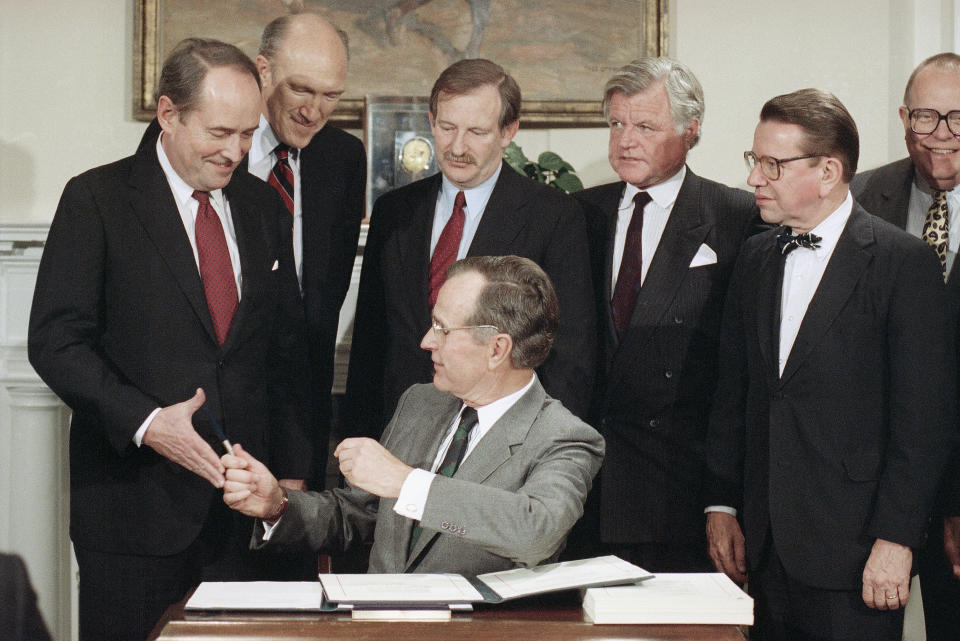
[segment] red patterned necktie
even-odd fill
[[[463,232],[465,220],[464,208],[465,204],[465,196],[463,191],[459,191],[456,196],[453,212],[445,226],[439,238],[432,257],[429,270],[429,305],[432,310],[436,301],[438,292],[445,281],[445,271],[448,265],[456,260]]]
[[[648,192],[640,191],[634,197],[634,208],[627,231],[623,254],[611,304],[612,315],[618,338],[622,338],[628,325],[641,287],[642,261],[642,237],[643,213],[645,206],[652,200]]]
[[[293,198],[294,190],[294,177],[292,169],[289,163],[290,147],[281,142],[274,150],[277,160],[272,169],[268,177],[268,183],[275,188],[280,195],[287,209],[292,216],[294,212],[294,202]]]
[[[225,342],[234,315],[238,306],[238,295],[236,282],[224,232],[220,219],[210,203],[208,191],[193,191],[193,198],[199,202],[195,225],[195,231],[200,273],[211,319],[220,346]]]
[[[462,413],[452,440],[440,465],[437,470],[437,474],[453,478],[462,461],[466,451],[470,434],[478,422],[477,409],[467,406]],[[422,532],[422,527],[418,523],[412,530],[408,551],[413,549]]]

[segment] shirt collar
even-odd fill
[[[686,169],[685,164],[678,172],[666,180],[643,190],[630,183],[626,184],[619,209],[633,209],[633,197],[640,191],[646,191],[654,202],[662,209],[669,212],[672,208],[686,175]]]
[[[494,401],[486,405],[476,408],[478,417],[478,424],[485,432],[509,410],[532,386],[536,379],[536,375],[532,373],[530,381],[523,388]]]
[[[193,193],[195,189],[187,184],[173,168],[162,146],[162,139],[163,133],[162,131],[156,142],[156,149],[159,162],[176,201],[179,207],[187,206],[189,208]],[[223,194],[222,189],[217,189],[209,192],[209,196],[215,207],[218,211],[223,211]]]
[[[462,190],[454,184],[441,172],[442,183],[441,188],[441,197],[444,202],[454,203],[456,195],[459,191],[463,191],[465,195],[467,214],[471,216],[476,216],[484,210],[499,177],[503,164],[502,162],[490,177],[482,183],[474,187]]]
[[[913,183],[914,187],[932,198],[935,192],[920,175],[915,169],[914,174]],[[951,189],[947,191],[947,194],[954,197],[960,197],[960,182]]]
[[[824,260],[830,257],[852,211],[853,200],[851,195],[848,191],[843,203],[808,233],[820,236],[819,247],[813,250],[818,260]],[[793,255],[799,252],[792,252]]]
[[[250,165],[256,165],[272,155],[276,146],[281,143],[276,136],[271,126],[263,114],[261,112],[258,128],[254,133],[250,149],[248,153],[249,161]],[[299,150],[295,148],[291,148],[290,158],[296,162]]]

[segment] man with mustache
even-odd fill
[[[29,327],[29,359],[40,376],[73,411],[70,433],[70,531],[79,567],[79,622],[82,641],[143,640],[164,611],[200,581],[248,578],[254,569],[246,543],[251,522],[227,510],[217,495],[225,481],[218,424],[229,439],[246,444],[282,479],[305,479],[310,469],[312,440],[308,423],[304,326],[290,243],[290,218],[275,191],[240,167],[258,124],[261,103],[258,72],[252,61],[235,46],[194,37],[178,44],[163,65],[157,91],[157,121],[163,133],[129,157],[84,173],[68,182],[53,220],[39,269]]]
[[[486,59],[466,59],[449,66],[435,82],[430,98],[430,125],[436,144],[440,173],[385,194],[375,204],[364,254],[347,385],[347,407],[342,423],[345,436],[379,436],[402,393],[412,384],[430,382],[433,372],[429,356],[418,347],[448,264],[463,256],[519,255],[535,261],[550,277],[560,302],[560,327],[551,355],[537,371],[547,391],[577,415],[584,417],[592,386],[596,336],[586,232],[581,208],[571,197],[520,175],[502,161],[502,154],[518,130],[521,95],[517,82],[498,65]]]
[[[939,253],[946,280],[947,305],[952,327],[957,328],[960,320],[960,276],[955,258],[960,241],[960,111],[960,54],[942,53],[926,59],[914,70],[907,83],[899,115],[903,124],[909,157],[856,176],[850,185],[853,195],[869,211],[923,239]],[[928,543],[917,555],[927,635],[931,639],[960,639],[960,484],[960,456],[955,452],[942,488],[930,530]]]

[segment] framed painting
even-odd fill
[[[603,84],[610,72],[637,57],[667,51],[667,0],[553,0],[536,4],[523,0],[137,0],[135,22],[134,116],[147,121],[156,113],[153,95],[163,59],[179,40],[192,36],[210,37],[233,43],[253,57],[257,51],[261,30],[270,20],[285,13],[308,11],[323,15],[347,33],[350,45],[350,65],[346,92],[331,121],[340,126],[358,128],[362,127],[364,96],[426,96],[439,73],[451,63],[466,57],[487,57],[499,63],[516,78],[524,94],[522,118],[525,127],[602,126],[599,100]]]

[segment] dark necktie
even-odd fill
[[[294,213],[294,177],[292,169],[289,163],[290,147],[282,143],[273,150],[277,160],[272,169],[268,177],[268,183],[275,188],[280,195],[287,209],[291,215]]]
[[[933,200],[927,212],[921,236],[936,252],[940,260],[944,276],[946,280],[946,261],[948,246],[948,231],[949,227],[948,208],[946,197],[946,191],[938,190],[934,192]]]
[[[784,227],[777,235],[777,244],[781,255],[785,256],[795,249],[800,248],[811,249],[811,250],[819,248],[822,238],[816,235],[808,233],[793,235],[791,228]]]
[[[445,271],[448,265],[456,260],[463,232],[465,221],[464,209],[465,205],[465,196],[463,191],[459,191],[456,196],[452,215],[443,229],[433,253],[429,270],[429,295],[428,300],[431,310],[435,304],[438,292],[445,281]]]
[[[464,457],[471,432],[478,422],[477,409],[467,406],[462,413],[456,431],[444,457],[437,471],[438,474],[448,477],[453,477]],[[418,524],[413,528],[409,545],[409,550],[413,549],[422,532],[422,527]]]
[[[218,343],[222,345],[225,341],[234,315],[238,306],[238,295],[236,282],[224,232],[220,219],[210,203],[208,191],[193,191],[193,197],[199,204],[195,224],[195,232],[200,274],[211,319]]]
[[[627,231],[622,258],[611,304],[612,315],[618,338],[622,337],[629,323],[641,287],[642,263],[642,233],[644,208],[652,199],[646,191],[640,191],[634,197],[634,208]]]

